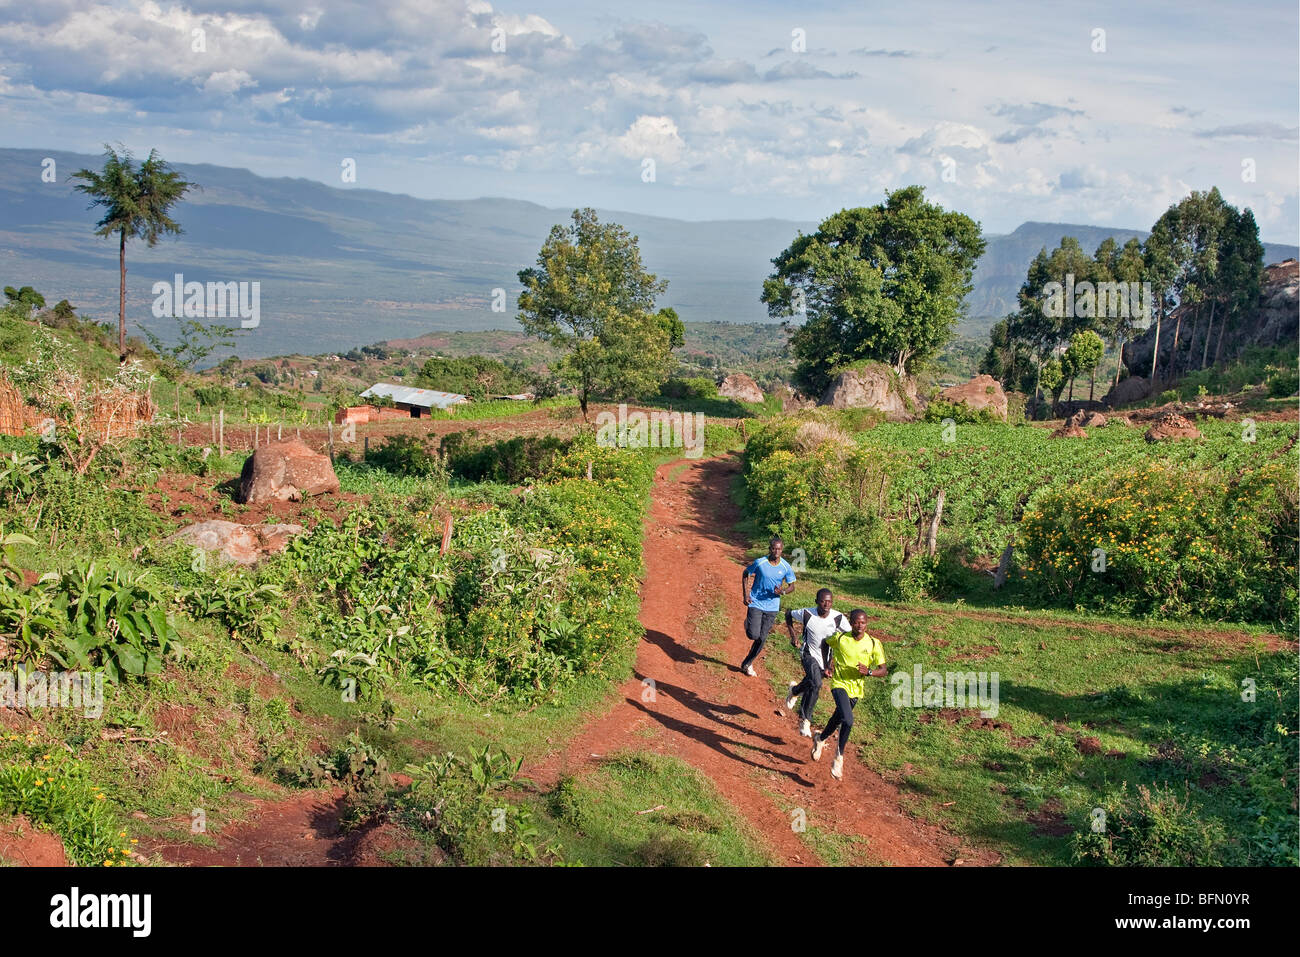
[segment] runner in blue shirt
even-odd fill
[[[741,671],[748,676],[756,676],[753,665],[763,648],[769,633],[779,613],[781,596],[793,590],[796,579],[792,567],[782,558],[783,544],[779,536],[770,540],[768,556],[756,559],[742,571],[742,601],[747,606],[746,632],[752,643],[749,653],[741,666]]]

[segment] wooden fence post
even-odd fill
[[[222,407],[218,414],[218,432],[219,454],[222,458],[225,454],[224,433],[224,407]]]

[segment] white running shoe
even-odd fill
[[[812,751],[812,760],[817,761],[820,759],[825,743],[821,738],[817,737],[814,740],[814,745]]]
[[[752,677],[756,677],[756,672],[752,664],[745,668],[745,674]]]
[[[813,736],[811,731],[810,722],[807,720],[803,720],[800,729],[799,734],[802,736],[811,738]]]
[[[798,697],[792,692],[797,685],[797,682],[790,680],[789,685],[791,692],[785,700],[785,709],[789,711],[794,709]]]
[[[832,777],[838,780],[842,780],[843,774],[843,755],[837,755],[832,763],[831,772]]]

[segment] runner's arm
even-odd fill
[[[742,603],[747,607],[750,603],[750,586],[749,582],[750,576],[748,565],[742,572]]]
[[[793,628],[793,617],[792,610],[787,609],[785,613],[785,620],[790,637],[792,647],[798,648],[798,643],[795,636]]]

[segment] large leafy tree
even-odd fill
[[[888,194],[885,203],[868,208],[845,209],[824,220],[815,234],[798,236],[789,248],[772,260],[775,270],[764,284],[762,299],[773,317],[807,316],[793,332],[789,343],[796,360],[795,380],[808,392],[820,392],[827,386],[837,367],[863,358],[886,362],[902,375],[939,351],[949,338],[970,287],[974,265],[986,247],[978,224],[966,216],[925,201],[923,187],[910,186]]]
[[[164,234],[180,234],[184,230],[170,217],[170,210],[195,184],[187,181],[159,157],[156,150],[151,150],[147,159],[137,165],[130,151],[120,145],[117,150],[106,144],[104,166],[99,172],[83,168],[72,175],[72,179],[82,181],[73,188],[93,198],[89,208],[101,207],[104,213],[97,225],[96,235],[110,237],[116,234],[119,241],[120,288],[119,299],[119,357],[124,362],[126,357],[125,299],[126,295],[126,245],[129,238],[142,238],[152,248]]]
[[[591,396],[635,397],[655,390],[667,377],[671,367],[671,349],[681,341],[681,324],[672,310],[655,311],[655,299],[665,291],[668,283],[643,269],[637,238],[617,224],[600,224],[593,209],[574,210],[570,226],[555,225],[541,248],[536,265],[517,274],[524,288],[519,298],[519,321],[529,335],[554,343],[565,353],[558,371],[576,386],[585,421]]]

